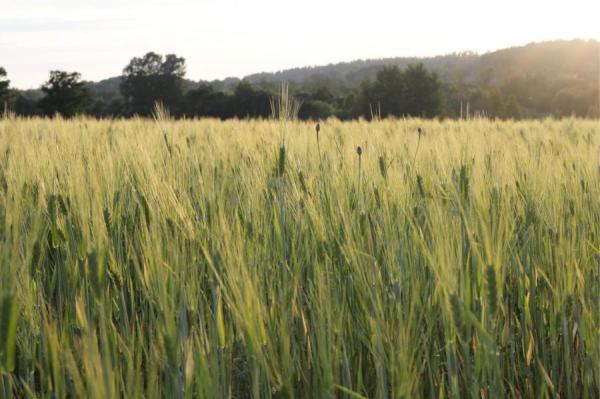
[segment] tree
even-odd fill
[[[248,81],[241,81],[236,87],[231,102],[233,116],[240,118],[251,117],[251,118],[260,117],[268,117],[271,111],[270,106],[270,102],[271,96],[265,91],[259,89],[255,89]]]
[[[433,117],[442,113],[443,97],[441,85],[436,74],[428,72],[421,63],[417,65],[409,65],[406,70],[402,71],[396,66],[382,68],[377,74],[375,82],[364,81],[361,87],[361,106],[363,115],[371,117],[373,113],[383,117],[392,116],[406,116]]]
[[[361,87],[361,106],[363,115],[369,118],[376,114],[381,117],[394,116],[400,116],[404,114],[405,106],[404,102],[405,82],[404,76],[401,70],[396,66],[382,68],[377,74],[375,82],[371,82],[367,79],[362,82]]]
[[[10,92],[9,87],[10,81],[5,77],[7,76],[6,71],[3,67],[0,67],[0,106],[4,107],[4,104],[8,101]]]
[[[442,94],[441,85],[435,72],[428,72],[422,63],[415,65],[409,65],[404,73],[405,89],[405,105],[404,114],[419,117],[426,117],[430,118],[440,114],[442,110],[443,99]]]
[[[81,75],[76,72],[51,71],[49,79],[41,88],[45,95],[39,102],[39,107],[43,110],[46,115],[52,115],[58,113],[66,117],[70,117],[85,111],[91,101],[91,95],[85,86],[85,83],[81,81]]]
[[[134,57],[124,69],[120,90],[127,104],[130,114],[148,115],[152,112],[155,102],[161,102],[175,114],[179,112],[180,101],[183,95],[183,78],[185,74],[185,59],[169,53],[163,60],[163,56],[150,51],[143,57]]]
[[[299,119],[304,120],[315,120],[326,119],[334,114],[335,110],[333,106],[329,103],[321,100],[311,100],[313,99],[302,102],[298,114]]]
[[[329,89],[325,86],[322,87],[319,87],[311,96],[312,101],[313,100],[320,101],[328,103],[332,103],[335,99],[333,95]]]
[[[43,115],[39,107],[39,100],[26,93],[21,92],[17,92],[15,96],[13,97],[11,105],[11,109],[18,115],[27,116],[38,116]]]
[[[190,90],[186,93],[183,108],[185,116],[195,117],[193,116],[227,118],[228,117],[227,113],[228,97],[222,92],[217,92],[210,84],[202,83],[195,89]]]

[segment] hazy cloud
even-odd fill
[[[76,20],[70,19],[60,19],[56,18],[46,19],[38,18],[34,19],[16,18],[0,18],[0,32],[4,33],[15,32],[19,33],[28,32],[75,32],[95,30],[111,30],[126,24],[131,24],[134,20],[130,18],[110,18],[80,19]]]

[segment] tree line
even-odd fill
[[[336,117],[340,119],[400,117],[465,117],[469,115],[482,115],[499,118],[517,118],[550,115],[562,116],[573,114],[593,117],[598,116],[597,89],[582,86],[581,91],[558,91],[559,95],[549,96],[553,82],[529,76],[521,76],[504,82],[500,85],[483,81],[478,84],[469,84],[460,79],[442,81],[436,72],[429,70],[421,63],[414,63],[402,68],[396,65],[380,65],[373,77],[364,77],[358,87],[348,87],[325,76],[314,75],[312,79],[290,84],[290,91],[301,103],[299,118],[309,120]],[[141,57],[134,57],[124,68],[117,88],[99,91],[92,83],[83,81],[78,72],[52,71],[36,99],[10,87],[6,71],[0,67],[0,101],[17,114],[26,116],[59,114],[66,117],[82,114],[103,118],[114,117],[148,116],[152,113],[156,102],[162,103],[174,117],[265,118],[270,115],[270,100],[277,92],[278,82],[239,80],[227,87],[221,82],[193,82],[185,79],[186,63],[184,58],[173,54],[161,55],[151,51]]]
[[[185,79],[186,67],[184,58],[171,54],[165,56],[150,52],[141,57],[134,57],[124,69],[119,86],[119,96],[112,98],[93,92],[77,72],[51,71],[49,78],[42,86],[43,97],[35,101],[29,101],[8,89],[8,81],[4,80],[2,97],[17,114],[51,116],[57,114],[67,117],[83,114],[99,117],[146,116],[152,114],[155,102],[160,102],[176,117],[255,118],[267,118],[270,114],[270,100],[276,91],[275,87],[265,89],[244,80],[240,81],[231,92],[219,90],[209,83],[200,83],[194,88],[187,88]],[[300,119],[321,119],[334,116],[343,119],[362,117],[411,116],[432,117],[443,114],[443,94],[436,74],[425,69],[421,63],[403,71],[396,67],[384,67],[373,81],[365,80],[359,90],[354,90],[342,97],[335,97],[326,86],[309,92],[298,89],[294,94],[301,102],[299,113]]]

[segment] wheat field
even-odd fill
[[[574,119],[530,121],[433,121],[406,119],[365,122],[321,121],[318,141],[314,124],[291,121],[172,120],[162,115],[153,120],[25,119],[10,117],[0,120],[0,398],[412,398],[425,397],[598,398],[600,391],[600,133],[598,121]]]

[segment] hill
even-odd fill
[[[318,75],[333,79],[340,79],[353,86],[358,86],[363,78],[373,78],[378,70],[384,65],[395,65],[403,69],[411,64],[423,63],[426,68],[436,71],[444,80],[463,79],[473,82],[479,78],[491,78],[500,79],[515,73],[529,74],[534,73],[549,73],[575,75],[588,80],[598,79],[600,42],[593,40],[561,40],[528,44],[524,46],[513,47],[479,55],[472,52],[456,53],[432,57],[419,58],[415,57],[400,57],[352,61],[320,66],[296,68],[270,73],[263,72],[250,75],[243,78],[253,83],[283,81],[300,83],[308,81]]]

